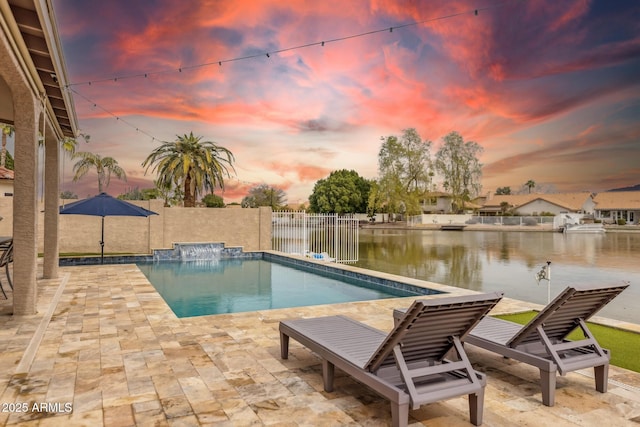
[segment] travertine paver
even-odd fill
[[[39,282],[38,315],[13,318],[10,301],[0,301],[0,425],[81,426],[188,425],[244,426],[249,425],[364,425],[368,426],[387,425],[390,421],[389,404],[370,390],[339,373],[332,394],[323,390],[319,358],[294,341],[289,360],[280,360],[278,322],[284,318],[345,314],[386,331],[392,327],[392,309],[409,305],[411,298],[178,319],[134,265],[61,268],[61,278]],[[556,404],[552,409],[541,404],[537,370],[469,346],[467,350],[476,368],[487,373],[484,426],[539,425],[568,426],[637,425],[640,421],[640,374],[612,367],[608,394],[596,393],[590,371],[559,377]],[[410,413],[410,424],[436,426],[469,425],[467,398],[457,398],[423,407]],[[26,350],[65,275],[66,284],[26,373],[15,372]],[[505,299],[495,310],[506,312],[522,310],[532,305]],[[456,294],[470,291],[447,288]],[[622,325],[638,330],[638,325]]]

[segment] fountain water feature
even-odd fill
[[[252,257],[242,252],[242,247],[236,247],[226,248],[223,243],[175,243],[172,249],[158,249],[153,251],[153,261],[208,261],[217,260],[223,258]]]
[[[185,244],[178,246],[181,261],[197,261],[219,259],[223,248],[221,244],[208,243],[206,244]]]

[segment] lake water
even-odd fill
[[[360,233],[359,261],[356,266],[483,292],[504,291],[506,297],[542,304],[547,304],[547,281],[536,282],[535,276],[547,261],[551,261],[551,299],[570,284],[609,284],[626,280],[631,284],[623,293],[605,307],[598,315],[640,324],[640,233],[570,234],[547,232],[406,230],[380,229],[362,229]]]

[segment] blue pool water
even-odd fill
[[[258,259],[224,259],[208,261],[143,263],[137,265],[178,317],[185,317],[315,305],[390,298],[417,295],[419,293],[408,290],[387,288],[383,290],[378,286],[364,280],[350,279],[339,280],[277,263]],[[432,293],[427,289],[420,294]]]

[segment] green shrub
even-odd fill
[[[626,225],[626,220],[622,219],[618,219],[617,221],[617,225]]]
[[[223,199],[223,198],[214,194],[209,194],[204,197],[203,197],[202,201],[205,205],[206,207],[211,208],[221,208],[225,206]]]

